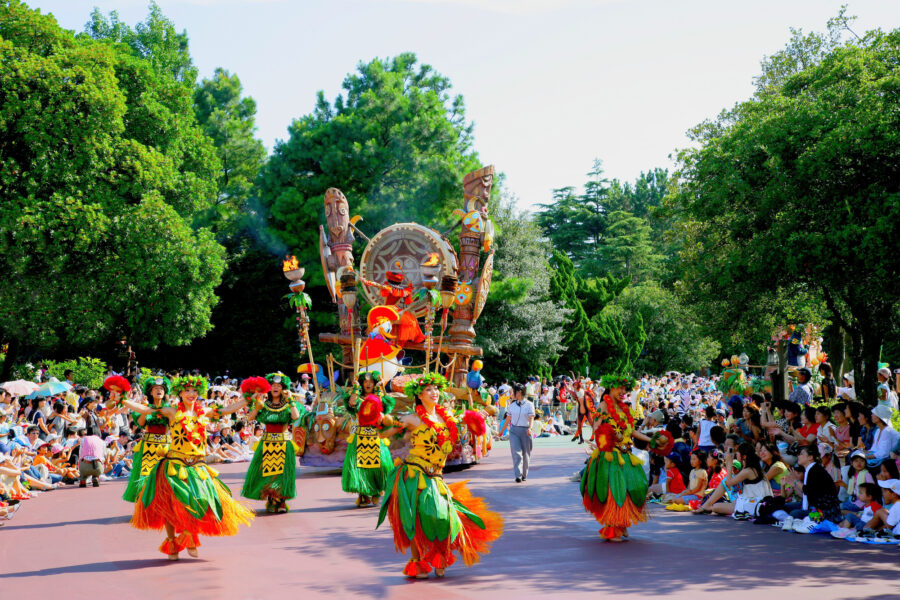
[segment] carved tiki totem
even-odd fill
[[[460,231],[460,248],[458,277],[461,284],[470,282],[471,290],[478,290],[479,280],[480,255],[484,231],[483,226],[477,231],[464,227]],[[476,211],[486,219],[494,173],[494,166],[487,166],[466,175],[463,182],[464,192],[464,206],[467,212]],[[475,301],[469,301],[458,306],[455,310],[450,333],[451,341],[456,344],[469,345],[473,343],[476,334],[473,326],[475,306]],[[464,370],[457,370],[458,375],[464,375]]]
[[[351,226],[348,200],[338,188],[328,188],[324,196],[324,203],[327,231],[320,225],[320,255],[327,286],[334,302],[338,305],[341,334],[349,335],[352,327],[356,335],[362,334],[358,315],[354,311],[352,322],[347,308],[337,294],[341,272],[344,268],[354,269],[354,261],[352,247],[354,239]],[[345,346],[342,359],[346,365],[352,362],[352,349]]]

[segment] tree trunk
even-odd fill
[[[862,372],[862,380],[860,386],[860,374],[855,375],[857,397],[866,405],[872,407],[876,404],[877,400],[876,394],[878,363],[880,359],[881,347],[883,343],[883,334],[878,333],[874,330],[863,330],[862,335],[862,345],[858,360],[861,364]]]
[[[20,348],[20,344],[19,339],[14,337],[9,340],[7,352],[0,374],[0,382],[10,381],[13,367],[18,359]]]

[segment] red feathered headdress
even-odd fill
[[[263,377],[250,377],[243,380],[240,387],[241,391],[245,394],[263,393],[267,393],[271,391],[271,384]]]
[[[378,425],[383,417],[383,405],[381,400],[376,394],[369,394],[364,399],[358,411],[358,417],[359,425],[368,427]]]
[[[486,434],[487,428],[484,416],[480,412],[471,410],[466,410],[463,416],[463,421],[471,433],[476,436],[482,436]]]
[[[104,388],[110,391],[123,392],[131,391],[131,384],[127,379],[119,375],[115,375],[106,378],[103,384]]]

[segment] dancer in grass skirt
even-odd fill
[[[287,500],[296,497],[296,457],[299,449],[288,430],[291,423],[300,418],[300,410],[289,394],[290,380],[284,373],[270,373],[264,378],[251,378],[242,382],[241,388],[245,395],[252,393],[258,394],[256,403],[248,415],[249,422],[255,420],[265,427],[265,432],[254,448],[254,454],[247,471],[241,495],[247,499],[266,500],[266,513],[288,513]]]
[[[165,530],[167,536],[159,550],[171,560],[178,560],[180,551],[186,548],[189,556],[198,557],[199,535],[214,536],[228,536],[237,534],[239,524],[249,525],[254,516],[250,510],[232,498],[230,490],[218,477],[218,472],[204,462],[206,455],[206,427],[210,419],[217,420],[223,415],[239,410],[244,403],[240,401],[220,410],[216,408],[206,409],[196,399],[209,388],[207,380],[200,376],[176,377],[172,383],[173,392],[179,397],[179,405],[164,407],[158,411],[168,419],[172,440],[165,458],[155,465],[145,479],[140,495],[137,499],[131,523],[137,529]],[[129,409],[145,415],[153,414],[155,409],[128,401],[120,402]]]
[[[168,378],[161,374],[148,377],[144,383],[143,392],[153,412],[149,415],[132,412],[134,423],[144,430],[143,437],[134,450],[129,481],[122,499],[132,503],[136,501],[143,487],[144,481],[156,464],[166,456],[171,440],[169,433],[169,420],[159,411],[169,406],[166,399],[172,385]]]
[[[662,439],[652,438],[634,430],[634,420],[629,406],[625,401],[627,393],[634,387],[634,379],[628,376],[607,375],[602,378],[602,385],[606,391],[601,402],[597,406],[596,416],[593,424],[596,447],[590,457],[581,479],[581,490],[584,508],[593,515],[602,526],[599,533],[606,541],[621,542],[628,538],[627,527],[647,520],[645,505],[648,489],[648,481],[640,458],[631,453],[632,439],[638,439],[653,444],[662,443]]]
[[[385,488],[388,476],[393,468],[393,461],[390,454],[388,438],[381,436],[393,423],[390,413],[394,409],[395,399],[383,393],[383,387],[379,385],[380,373],[375,371],[359,374],[357,383],[344,400],[346,409],[355,419],[356,423],[350,436],[342,470],[342,488],[344,492],[357,494],[356,505],[360,507],[378,504]]]
[[[412,431],[410,452],[403,460],[398,459],[388,481],[388,493],[382,504],[376,529],[388,517],[393,532],[396,551],[403,553],[410,549],[411,558],[402,572],[409,577],[425,579],[433,568],[438,577],[443,577],[445,568],[455,561],[454,552],[459,554],[468,567],[489,551],[490,544],[502,534],[503,518],[489,510],[483,500],[472,495],[464,482],[445,484],[442,475],[444,464],[458,437],[457,424],[450,412],[438,403],[441,391],[448,383],[440,374],[430,373],[415,377],[406,387],[405,392],[416,401],[416,414],[401,417],[400,427]]]

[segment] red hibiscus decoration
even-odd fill
[[[119,375],[115,375],[106,378],[103,384],[104,388],[110,391],[123,392],[131,391],[131,383],[125,378]]]
[[[663,456],[668,455],[672,450],[674,446],[674,439],[671,433],[665,430],[662,430],[655,433],[651,439],[650,447],[649,448],[651,452]]]
[[[243,380],[240,388],[242,392],[246,394],[261,393],[267,393],[271,391],[271,386],[265,378],[261,377],[250,377]]]
[[[469,430],[473,434],[476,436],[481,436],[485,435],[487,428],[484,416],[480,412],[471,410],[466,410],[463,416],[463,421]]]
[[[599,451],[607,452],[612,450],[615,448],[616,436],[615,428],[608,422],[600,425],[594,432],[594,440]]]
[[[381,420],[383,416],[383,405],[381,400],[376,394],[369,394],[364,399],[358,412],[358,419],[359,425],[367,427],[376,426]]]

